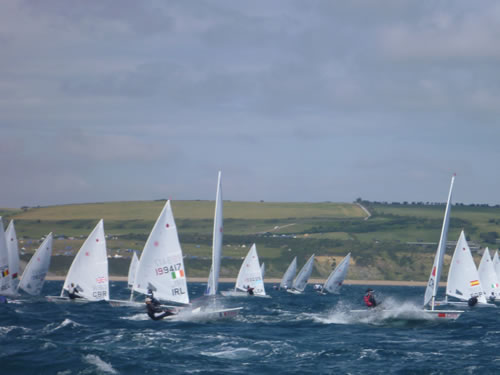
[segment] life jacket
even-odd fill
[[[367,293],[364,297],[364,301],[366,306],[371,307],[373,307],[374,306],[372,302],[371,300],[370,302],[370,295],[368,294]]]

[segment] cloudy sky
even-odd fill
[[[214,199],[218,169],[223,171],[224,199],[238,200],[351,202],[357,198],[393,201],[445,201],[451,176],[456,171],[455,202],[500,204],[500,3],[496,1],[427,1],[382,0],[378,1],[270,1],[100,0],[78,1],[54,0],[5,0],[0,3],[0,207],[125,200],[179,199]]]

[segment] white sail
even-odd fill
[[[11,277],[10,279],[8,250],[5,235],[3,223],[1,216],[0,218],[0,295],[11,294],[10,287]]]
[[[500,286],[498,278],[494,268],[493,262],[490,256],[489,250],[487,247],[483,253],[481,261],[478,270],[480,281],[486,296],[488,298],[496,299],[500,297]]]
[[[255,244],[253,244],[242,264],[238,275],[236,283],[235,288],[246,292],[248,287],[254,288],[253,293],[256,295],[266,295],[266,294],[259,264],[259,260]]]
[[[295,256],[284,274],[280,283],[280,288],[291,288],[292,284],[293,284],[293,280],[295,277],[297,269],[297,259]]]
[[[73,282],[79,295],[88,300],[94,301],[103,300],[109,300],[108,260],[107,259],[105,234],[104,230],[102,218],[81,247],[74,259],[67,274],[63,288],[61,292],[61,297],[65,291],[69,289]]]
[[[139,263],[139,260],[135,251],[134,250],[133,254],[129,268],[128,275],[128,287],[131,288],[133,287],[135,278]]]
[[[223,233],[223,203],[222,198],[221,175],[221,171],[219,171],[218,178],[215,213],[214,220],[213,236],[212,255],[212,263],[205,295],[214,295],[217,293],[219,278],[222,251]]]
[[[299,272],[293,283],[293,284],[292,288],[297,291],[303,292],[304,291],[310,276],[313,270],[314,264],[314,255],[315,257],[314,253]]]
[[[349,268],[350,258],[351,253],[349,253],[331,273],[323,286],[321,292],[324,292],[325,290],[330,293],[337,293],[342,285],[347,274]]]
[[[424,298],[424,306],[428,305],[430,302],[432,310],[434,310],[434,303],[438,288],[441,274],[444,256],[446,248],[446,244],[449,225],[450,217],[452,193],[455,176],[453,174],[451,181],[442,227],[440,238],[433,265],[425,293]]]
[[[264,261],[261,265],[260,270],[261,268],[261,272],[262,280],[264,280],[265,274],[265,264]]]
[[[496,250],[493,259],[493,264],[495,271],[497,275],[497,277],[500,281],[500,259],[498,255],[498,250]]]
[[[11,220],[9,224],[5,233],[6,240],[7,244],[9,261],[9,272],[11,280],[10,285],[10,290],[13,294],[17,291],[17,287],[19,283],[19,259],[18,242],[15,229],[13,220]]]
[[[53,237],[51,232],[44,240],[40,246],[32,256],[24,271],[23,275],[18,287],[31,295],[39,295],[45,282],[46,275],[50,266],[52,251]]]
[[[156,222],[147,240],[139,261],[134,283],[133,290],[147,295],[148,289],[153,289],[155,297],[161,300],[186,304],[189,304],[189,299],[182,251],[172,210],[170,200],[165,205]]]
[[[479,303],[486,303],[486,301],[477,270],[465,237],[464,231],[462,231],[456,246],[450,266],[447,284],[447,295],[453,297],[457,298],[463,301],[467,301],[472,297],[477,297]]]

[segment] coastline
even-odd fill
[[[365,285],[388,286],[426,286],[428,282],[422,281],[404,281],[382,280],[344,280],[344,285]],[[55,281],[64,281],[66,276],[47,275],[46,280]],[[127,281],[127,276],[109,276],[109,281]],[[207,278],[193,277],[188,277],[187,282],[206,282]],[[274,278],[265,278],[265,283],[270,283],[279,284],[282,279]],[[219,282],[236,283],[236,278],[219,278]],[[321,284],[326,280],[320,279],[310,279],[308,284]],[[440,282],[438,286],[446,286],[446,282]]]

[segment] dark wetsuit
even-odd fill
[[[5,296],[1,296],[0,294],[0,303],[8,303],[8,301],[6,297]]]
[[[169,310],[163,310],[160,306],[160,305],[159,301],[153,298],[151,303],[147,304],[146,303],[148,317],[149,316],[152,320],[160,320],[168,316],[175,315],[174,313]],[[157,314],[160,313],[162,314]]]
[[[364,301],[366,306],[372,308],[377,306],[376,300],[372,294],[366,294],[364,297]]]
[[[254,291],[253,293],[254,288],[248,287],[247,289],[247,293],[250,295],[254,295]]]
[[[82,298],[78,293],[76,288],[71,288],[71,286],[69,290],[68,288],[68,297],[71,299]]]

